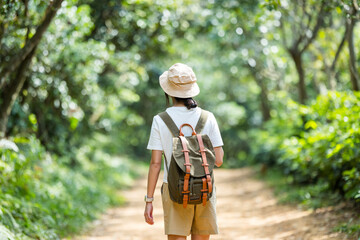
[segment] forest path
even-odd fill
[[[318,240],[331,239],[348,239],[345,235],[332,232],[332,228],[338,224],[338,217],[331,208],[319,209],[315,212],[310,210],[301,210],[293,206],[283,205],[278,205],[272,190],[261,181],[253,178],[254,172],[249,167],[240,169],[215,169],[215,177],[217,192],[217,211],[220,234],[211,237],[211,239],[236,240],[279,239],[289,240],[293,239],[300,240],[314,239]],[[161,175],[155,192],[154,213],[155,224],[151,226],[145,223],[143,215],[144,209],[143,197],[146,192],[146,178],[138,179],[135,185],[138,187],[123,191],[123,195],[129,200],[124,206],[110,209],[103,215],[101,219],[95,222],[92,230],[85,235],[77,237],[78,240],[157,240],[166,239],[164,235],[160,187],[162,180]]]

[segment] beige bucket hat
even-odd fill
[[[193,97],[199,94],[200,90],[198,84],[196,83],[197,79],[191,67],[190,67],[185,64],[180,63],[176,63],[170,67],[168,71],[166,71],[159,77],[159,81],[160,85],[165,92],[170,96],[182,98],[188,98]]]

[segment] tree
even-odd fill
[[[56,13],[61,6],[62,0],[55,0],[49,4],[44,14],[43,19],[41,23],[37,28],[34,36],[29,39],[27,34],[26,41],[24,47],[20,50],[18,54],[14,55],[2,68],[0,72],[0,88],[1,92],[0,97],[3,101],[0,108],[0,138],[5,136],[7,121],[13,105],[25,81],[26,77],[26,73],[29,66],[36,51],[38,45],[45,32],[49,26]],[[25,7],[24,17],[27,18],[27,7]],[[10,81],[6,81],[6,79],[10,74]]]
[[[307,94],[305,78],[305,70],[303,60],[303,55],[311,43],[315,40],[320,29],[324,26],[325,20],[328,14],[327,7],[327,0],[322,0],[319,2],[311,3],[307,0],[291,0],[289,2],[289,6],[281,6],[280,9],[282,14],[281,21],[281,26],[283,44],[294,62],[298,76],[298,94],[300,103],[304,104],[308,97]],[[288,41],[289,36],[291,36]]]
[[[360,80],[356,62],[357,62],[354,44],[354,29],[358,20],[359,20],[359,6],[357,0],[353,0],[349,5],[346,5],[348,9],[348,15],[346,21],[346,37],[348,45],[349,57],[349,63],[350,77],[352,85],[354,91],[358,91],[360,90],[359,86],[359,82]]]
[[[229,62],[229,65],[237,65],[248,76],[254,80],[260,91],[256,99],[262,116],[262,121],[266,123],[270,118],[271,105],[268,96],[269,91],[268,86],[268,80],[274,77],[278,80],[273,68],[269,67],[268,63],[272,61],[272,57],[268,55],[269,53],[269,46],[274,42],[265,40],[265,31],[262,33],[260,29],[267,28],[266,32],[271,30],[271,24],[266,24],[264,18],[266,9],[260,8],[258,1],[246,1],[239,4],[222,2],[215,4],[213,11],[214,13],[208,21],[213,21],[213,16],[229,14],[231,16],[237,16],[229,20],[222,18],[218,26],[213,26],[219,30],[214,37],[218,43],[219,54],[224,54],[227,50],[231,55],[240,56]],[[251,24],[242,24],[252,17]],[[221,31],[226,28],[225,36],[222,36]],[[240,84],[238,78],[234,84]],[[231,89],[232,84],[229,83]]]

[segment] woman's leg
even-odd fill
[[[172,235],[168,235],[168,240],[186,240],[186,236]]]
[[[210,239],[210,235],[202,235],[192,234],[191,236],[191,240],[208,240]]]

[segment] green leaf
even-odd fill
[[[317,123],[315,121],[311,120],[309,121],[305,124],[305,129],[310,129],[308,128],[316,129],[317,127]]]
[[[79,123],[79,120],[77,118],[73,117],[71,117],[70,120],[70,126],[71,130],[75,130],[77,127]]]
[[[30,122],[32,125],[36,125],[37,124],[37,120],[35,115],[34,114],[30,114],[28,118]]]

